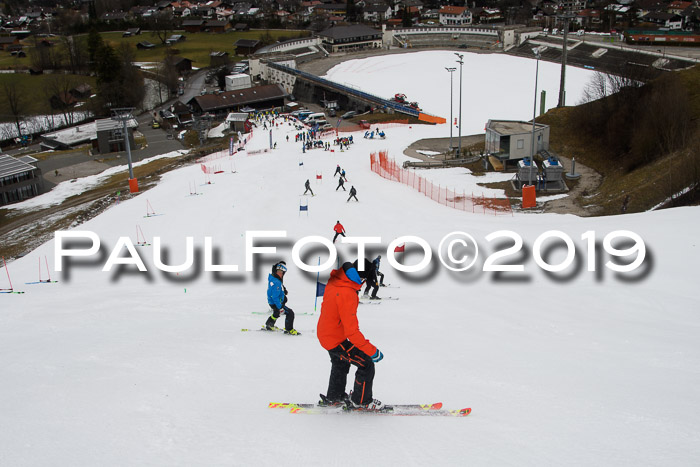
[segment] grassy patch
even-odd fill
[[[47,90],[51,89],[50,82],[52,78],[51,74],[31,75],[27,73],[0,73],[0,121],[9,122],[13,120],[3,89],[5,85],[16,86],[19,92],[25,97],[22,101],[22,116],[33,115],[51,114],[51,110],[49,102],[50,95],[47,95]],[[78,75],[67,75],[76,81],[76,85],[87,83],[91,85],[94,89],[96,82],[94,77]]]
[[[210,66],[210,59],[209,54],[213,51],[228,52],[232,62],[243,58],[236,55],[236,49],[234,43],[239,39],[255,39],[260,40],[262,36],[268,34],[275,40],[281,37],[293,38],[309,36],[309,31],[301,30],[254,30],[250,31],[221,33],[187,33],[183,31],[175,31],[174,34],[181,34],[186,36],[186,40],[171,46],[179,51],[179,55],[193,61],[192,67],[201,68]],[[145,30],[139,36],[122,37],[122,32],[114,32],[102,33],[103,39],[117,50],[122,42],[132,45],[135,50],[135,60],[139,62],[157,62],[163,60],[167,47],[159,42],[158,37]],[[154,49],[142,50],[136,49],[136,44],[143,41],[147,41],[156,45]]]

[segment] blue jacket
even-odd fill
[[[380,263],[380,258],[378,257],[374,259],[373,262],[375,266],[375,270],[378,271],[379,271]]]
[[[268,282],[267,297],[269,305],[275,305],[278,309],[282,309],[285,296],[283,288],[282,282],[279,277],[269,273],[268,278]]]

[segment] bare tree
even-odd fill
[[[44,89],[48,99],[51,103],[51,109],[61,112],[64,118],[64,123],[71,126],[74,122],[74,99],[70,91],[74,89],[79,83],[76,77],[68,74],[51,74],[47,81]]]
[[[25,95],[21,91],[17,83],[13,81],[8,81],[3,83],[3,92],[5,99],[5,106],[14,119],[17,130],[18,137],[22,137],[20,121],[26,107],[26,103],[27,103]]]
[[[87,68],[88,57],[87,44],[83,38],[72,36],[61,36],[61,45],[66,62],[66,67],[71,73],[76,74],[84,73]]]
[[[167,38],[171,35],[175,28],[174,18],[170,12],[161,12],[150,17],[147,22],[148,26],[151,31],[152,36],[157,37],[164,46]]]

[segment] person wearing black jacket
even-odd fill
[[[350,195],[347,201],[347,202],[351,201],[349,200],[354,197],[356,201],[360,202],[359,201],[356,196],[356,190],[353,185],[352,187],[351,185]]]
[[[336,189],[337,192],[338,190],[338,189],[342,187],[344,191],[347,191],[344,186],[344,182],[345,183],[343,176],[339,177],[339,183]]]
[[[380,299],[377,294],[379,287],[377,280],[377,271],[376,266],[374,262],[365,261],[366,275],[366,286],[363,294],[363,298],[369,298],[372,300],[378,300]],[[369,293],[370,288],[372,288],[372,293],[370,297]]]
[[[312,189],[311,190],[310,183],[309,179],[307,179],[305,183],[305,186],[306,190],[303,194],[305,195],[308,191],[310,191],[312,196],[315,196]]]

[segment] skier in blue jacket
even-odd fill
[[[282,261],[272,266],[272,272],[268,277],[267,299],[272,312],[271,316],[267,320],[263,328],[270,331],[280,330],[275,325],[276,321],[283,312],[285,315],[285,334],[294,335],[300,335],[300,333],[293,328],[294,317],[294,313],[292,309],[286,306],[287,298],[287,290],[283,284],[284,275],[287,271],[286,264]]]
[[[379,278],[379,286],[381,287],[386,286],[383,284],[384,278],[384,274],[379,271],[380,263],[381,259],[381,255],[379,255],[371,262],[374,264],[377,278]]]

